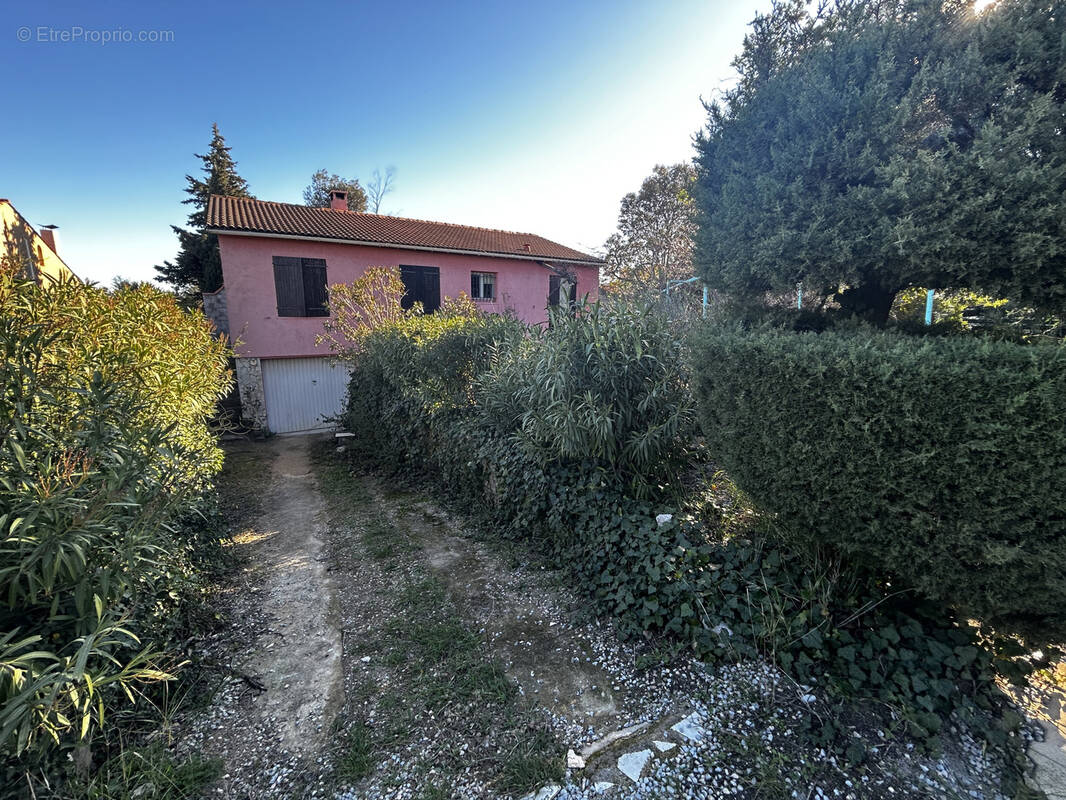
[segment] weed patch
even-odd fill
[[[103,764],[89,781],[71,786],[72,796],[76,800],[192,800],[200,797],[207,786],[221,774],[222,761],[194,756],[184,760],[177,760],[159,744],[144,748],[131,748],[123,750]]]
[[[348,729],[345,749],[337,764],[338,776],[345,781],[353,783],[360,780],[370,774],[374,766],[373,751],[373,742],[371,730],[364,722],[357,722]]]

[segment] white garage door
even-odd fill
[[[350,372],[343,364],[332,366],[327,358],[288,358],[284,359],[263,359],[261,363],[268,428],[275,433],[299,432],[330,429],[335,424],[327,421],[327,418],[336,416],[342,411]]]

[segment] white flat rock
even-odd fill
[[[658,740],[654,740],[653,745],[661,752],[667,752],[675,748],[677,746],[673,743]]]
[[[566,763],[568,769],[584,769],[586,763],[584,758],[576,753],[573,749],[567,751]]]
[[[561,790],[561,787],[556,785],[546,785],[535,793],[531,793],[522,798],[522,800],[551,800],[557,796]]]
[[[594,783],[594,788],[596,792],[601,794],[614,787],[615,783],[604,781]]]
[[[638,781],[645,766],[653,754],[651,750],[645,750],[629,753],[619,757],[617,764],[619,770],[634,782]]]
[[[689,715],[670,728],[687,739],[694,742],[699,742],[703,740],[705,735],[705,731],[699,722],[699,718],[698,713],[694,712]]]

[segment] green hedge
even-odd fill
[[[665,648],[688,649],[707,659],[770,656],[800,682],[817,682],[839,695],[872,697],[903,709],[915,733],[934,733],[946,713],[995,703],[993,656],[950,611],[898,593],[875,573],[856,569],[825,548],[788,548],[767,534],[770,529],[734,524],[708,500],[716,492],[690,468],[701,466],[686,417],[692,402],[684,355],[664,319],[639,308],[596,306],[571,319],[557,319],[549,330],[524,330],[512,321],[479,318],[415,317],[369,334],[354,364],[347,415],[357,462],[411,479],[419,477],[503,535],[527,540],[572,575],[575,585],[631,634],[662,636]],[[655,442],[643,451],[597,448],[598,431],[576,431],[576,422],[591,407],[626,431],[623,440]],[[680,477],[675,470],[686,458],[690,471]],[[673,520],[659,524],[657,514],[673,512]],[[573,445],[586,435],[584,450]],[[828,721],[823,736],[834,737]]]
[[[700,413],[707,444],[714,457],[759,508],[776,514],[779,526],[799,545],[829,544],[872,570],[898,577],[897,588],[910,588],[995,626],[1047,641],[1066,634],[1066,371],[1066,348],[1035,347],[965,338],[916,338],[864,331],[815,333],[749,332],[708,329],[694,346]]]

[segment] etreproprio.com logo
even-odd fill
[[[174,42],[174,30],[135,30],[123,28],[91,28],[76,25],[65,27],[43,26],[22,26],[16,30],[17,41],[29,43],[79,43],[98,44],[161,43]]]

